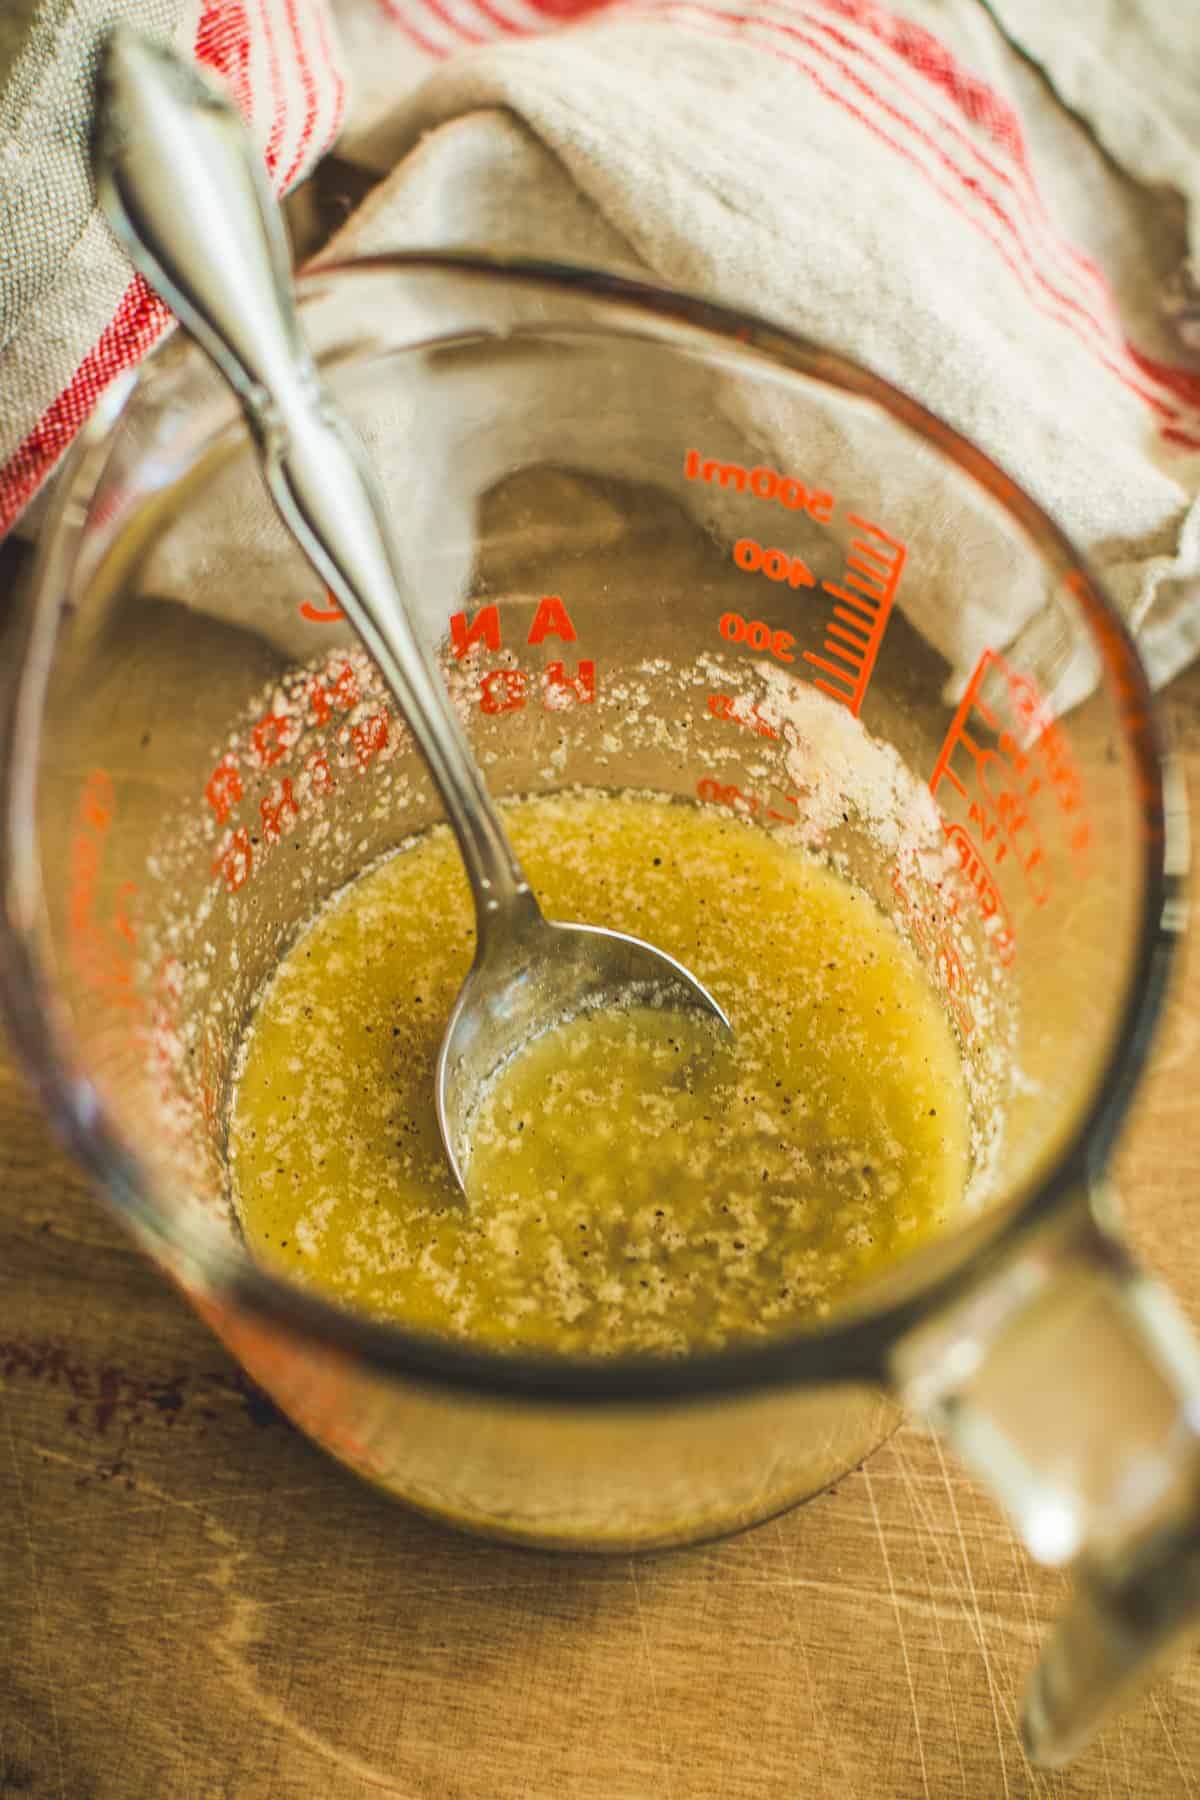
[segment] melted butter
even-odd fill
[[[586,794],[531,800],[505,809],[519,856],[547,913],[631,931],[678,957],[719,997],[735,1028],[728,1047],[698,1018],[646,1010],[588,1015],[549,1032],[501,1073],[477,1115],[464,1208],[445,1172],[433,1107],[433,1070],[444,1021],[471,960],[474,937],[469,896],[451,835],[441,826],[362,877],[322,911],[273,972],[250,1025],[231,1108],[230,1153],[237,1205],[249,1247],[263,1260],[346,1303],[421,1329],[493,1346],[577,1353],[672,1352],[776,1333],[822,1316],[866,1279],[932,1236],[959,1206],[967,1175],[968,1114],[959,1056],[944,1014],[912,952],[866,896],[803,853],[732,817],[656,798]]]

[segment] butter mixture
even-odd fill
[[[547,914],[629,930],[679,958],[720,1000],[735,1028],[727,1044],[699,1017],[642,1008],[586,1015],[553,1030],[512,1061],[487,1093],[474,1126],[465,1206],[446,1172],[433,1107],[434,1062],[448,1012],[470,964],[474,935],[469,893],[450,832],[439,826],[361,877],[311,923],[270,976],[245,1037],[231,1106],[230,1153],[236,1204],[249,1247],[263,1261],[344,1303],[413,1327],[490,1347],[579,1354],[674,1353],[775,1334],[823,1316],[865,1279],[934,1235],[960,1204],[968,1171],[968,1112],[958,1050],[942,1009],[913,953],[870,900],[808,855],[727,814],[657,797],[585,793],[522,801],[505,809],[518,854]]]

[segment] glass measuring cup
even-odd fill
[[[1078,1569],[1079,1597],[1030,1690],[1028,1743],[1046,1761],[1069,1755],[1138,1667],[1171,1640],[1194,1610],[1197,1355],[1169,1300],[1128,1262],[1102,1171],[1153,1025],[1173,917],[1161,762],[1143,677],[1123,631],[1065,540],[996,467],[919,408],[842,359],[740,315],[612,277],[471,258],[406,256],[321,271],[304,288],[305,327],[327,377],[373,450],[388,485],[408,578],[495,793],[640,787],[742,815],[823,855],[875,898],[923,960],[957,1033],[974,1114],[972,1183],[959,1225],[807,1331],[773,1342],[655,1363],[502,1357],[421,1338],[326,1304],[250,1262],[229,1211],[223,1113],[231,1060],[255,992],[307,917],[354,875],[439,815],[422,769],[346,626],[274,519],[233,404],[191,346],[175,340],[99,416],[79,447],[40,555],[6,726],[4,995],[19,1046],[55,1117],[135,1234],[282,1408],[332,1453],[412,1504],[476,1530],[535,1544],[617,1549],[690,1541],[762,1519],[824,1486],[880,1441],[901,1398],[925,1413],[991,1483],[1037,1557]],[[997,592],[1016,639],[990,633]]]

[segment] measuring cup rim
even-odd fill
[[[35,915],[40,884],[34,818],[40,710],[52,657],[59,594],[119,417],[157,358],[109,388],[68,456],[24,597],[25,638],[4,689],[0,722],[0,892],[0,1004],[19,1054],[59,1135],[99,1178],[108,1198],[138,1238],[178,1279],[226,1308],[407,1379],[498,1398],[557,1404],[655,1405],[767,1388],[883,1378],[893,1342],[1004,1261],[1017,1239],[1065,1204],[1102,1170],[1133,1093],[1161,1007],[1173,935],[1169,923],[1177,873],[1168,867],[1163,748],[1147,675],[1123,621],[1066,535],[1002,468],[940,417],[867,366],[758,315],[614,270],[476,251],[409,251],[321,263],[298,282],[301,307],[328,282],[382,274],[429,273],[583,293],[615,314],[610,330],[628,333],[627,313],[691,329],[737,354],[867,402],[941,452],[995,499],[1072,591],[1088,625],[1131,752],[1143,819],[1137,944],[1107,1067],[1087,1108],[1053,1163],[1009,1203],[984,1239],[906,1298],[842,1309],[827,1325],[732,1349],[702,1350],[677,1358],[626,1356],[604,1360],[488,1352],[354,1314],[286,1282],[217,1235],[179,1221],[158,1201],[148,1168],[116,1129],[85,1073],[75,1070],[49,970],[38,949]]]

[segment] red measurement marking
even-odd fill
[[[721,805],[733,810],[754,816],[760,809],[760,802],[757,796],[746,793],[734,784],[721,783],[713,778],[703,778],[697,783],[696,792],[699,799],[707,803]]]
[[[384,711],[372,715],[364,721],[353,726],[351,736],[359,771],[364,772],[374,759],[387,749],[390,742],[389,715]]]
[[[298,609],[301,616],[310,622],[332,622],[344,619],[346,615],[338,605],[331,591],[327,586],[325,595],[326,605],[323,609],[307,601],[300,604]]]
[[[789,793],[780,797],[789,811],[781,811],[759,795],[747,793],[734,784],[727,784],[706,776],[697,782],[696,793],[700,801],[724,806],[734,811],[752,816],[761,815],[766,818],[788,824],[796,824],[800,816],[800,796]]]
[[[577,632],[561,597],[555,594],[541,598],[527,637],[527,645],[539,646],[547,636],[555,636],[566,642],[576,642]]]
[[[596,665],[591,659],[580,660],[574,673],[568,673],[565,663],[558,661],[548,664],[538,677],[542,704],[546,710],[560,711],[572,706],[593,704],[596,696]],[[530,677],[522,670],[509,668],[489,671],[479,682],[479,708],[485,714],[494,716],[522,709],[528,702]]]
[[[847,519],[859,534],[852,539],[842,582],[821,581],[822,588],[843,604],[833,606],[823,645],[826,656],[804,651],[804,659],[829,679],[816,678],[814,685],[845,705],[856,718],[863,702],[895,598],[907,554],[907,546],[879,526],[853,513]]]
[[[232,754],[227,754],[216,766],[205,787],[205,796],[219,823],[223,824],[236,804],[243,796],[243,785],[236,761]]]
[[[490,672],[481,679],[479,705],[482,712],[489,715],[497,715],[523,708],[526,703],[526,677],[521,671],[513,669],[497,669]]]
[[[735,544],[733,554],[736,565],[746,573],[762,572],[770,580],[781,583],[786,581],[792,588],[816,586],[815,576],[801,557],[793,556],[778,548],[764,548],[753,538],[742,538]]]
[[[1010,915],[997,885],[978,846],[964,826],[943,821],[943,827],[950,845],[958,856],[961,871],[973,895],[979,912],[984,922],[985,932],[1002,965],[1008,967],[1015,957],[1015,936]]]
[[[332,792],[335,786],[326,751],[319,748],[309,754],[305,762],[305,770],[309,774],[312,794],[319,797]]]
[[[498,606],[489,603],[480,610],[469,624],[465,611],[453,614],[450,620],[451,654],[457,660],[463,659],[476,643],[483,642],[491,651],[499,651],[501,647],[501,633]]]
[[[748,713],[738,711],[735,700],[730,696],[718,693],[708,695],[707,706],[709,714],[716,719],[727,720],[768,739],[779,739],[779,730],[763,717],[756,704]]]
[[[212,865],[212,873],[223,879],[230,893],[236,893],[247,881],[253,869],[253,851],[249,834],[246,827],[242,826],[227,836]]]
[[[261,767],[267,768],[282,760],[300,737],[301,723],[293,716],[269,712],[254,725],[252,732],[252,746],[255,759]]]
[[[594,704],[596,691],[595,661],[581,660],[574,675],[567,675],[565,663],[559,661],[550,663],[542,673],[541,679],[543,703],[548,710],[563,710],[576,704]]]
[[[271,711],[254,724],[249,739],[224,755],[211,772],[203,792],[218,825],[224,825],[244,796],[245,787],[239,763],[239,754],[256,769],[268,769],[284,759],[300,739],[302,727],[299,717]],[[335,669],[331,667],[325,678],[312,678],[308,691],[312,719],[319,727],[328,723],[335,712],[349,712],[361,699],[358,681],[351,664],[345,663]],[[311,756],[305,766],[314,771],[314,792],[328,791],[334,786],[325,762],[324,781]]]
[[[834,504],[833,495],[826,491],[811,491],[796,478],[783,475],[766,465],[759,465],[749,470],[738,464],[704,457],[696,449],[688,449],[684,459],[685,479],[732,488],[738,493],[764,501],[775,501],[791,511],[804,511],[819,524],[831,522]]]
[[[942,882],[934,883],[933,893],[923,904],[915,898],[908,884],[909,880],[919,881],[922,889],[928,886],[921,878],[915,859],[901,856],[893,867],[891,885],[914,945],[927,962],[932,965],[952,1016],[964,1037],[972,1036],[976,1024],[972,1003],[972,983],[959,953],[946,929],[934,921],[939,910],[951,917],[958,905],[953,895],[947,895]],[[911,865],[906,872],[905,860]]]
[[[782,662],[791,664],[795,662],[794,650],[796,639],[790,632],[774,629],[761,620],[747,620],[738,612],[726,612],[718,621],[720,635],[732,643],[745,643],[752,649],[766,651]]]
[[[1026,742],[1032,747],[1068,828],[1068,845],[1080,873],[1087,873],[1091,834],[1086,812],[1083,784],[1065,728],[1053,717],[1031,677],[1012,669],[1003,658],[985,651],[981,666],[985,659],[1006,677],[1010,700]],[[1001,749],[1014,756],[1022,770],[1028,769],[1028,761],[1009,733],[1001,733]],[[1037,791],[1036,785],[1030,788],[1031,794]]]
[[[265,842],[269,845],[279,841],[290,824],[298,818],[299,810],[294,794],[291,778],[286,777],[272,789],[272,794],[259,802]]]
[[[403,739],[403,726],[393,711],[381,708],[364,717],[363,692],[352,664],[331,659],[324,673],[307,683],[308,723],[331,728],[328,742],[307,750],[301,744],[304,722],[297,713],[269,711],[254,724],[245,738],[222,757],[210,775],[203,792],[220,833],[210,869],[215,880],[235,895],[258,869],[264,856],[314,807],[349,775],[362,777],[394,755]],[[486,715],[521,710],[535,698],[547,712],[595,704],[597,689],[596,662],[583,658],[572,666],[558,659],[531,673],[513,667],[490,670],[479,679],[476,704]],[[548,594],[540,600],[527,636],[538,644],[555,638],[573,642],[576,628],[560,596]],[[457,635],[465,650],[474,641],[492,642],[492,630],[485,607],[470,625],[460,614]],[[276,781],[264,798],[262,774],[293,754],[302,768]],[[258,817],[239,824],[236,810],[250,788]],[[120,935],[129,935],[128,912],[120,911],[112,928]],[[88,803],[97,811],[101,802],[94,795]]]
[[[90,772],[81,794],[80,803],[80,818],[82,823],[101,838],[106,837],[115,815],[115,789],[111,778],[106,770],[96,768]]]
[[[108,1002],[137,1014],[143,1006],[134,986],[132,950],[136,942],[136,927],[131,909],[138,890],[132,881],[121,882],[114,896],[111,919],[103,923],[97,916],[97,899],[111,828],[116,812],[115,788],[106,769],[91,769],[81,791],[68,849],[67,890],[67,920],[73,964],[89,985]]]
[[[113,930],[131,945],[136,944],[137,931],[130,907],[136,899],[138,890],[135,883],[127,879],[118,888],[113,911]]]
[[[496,604],[484,605],[470,622],[465,611],[454,614],[449,621],[451,653],[455,660],[462,660],[476,644],[481,643],[495,653],[503,648],[501,615]],[[539,646],[547,637],[554,636],[565,642],[576,642],[577,632],[565,603],[560,595],[546,595],[540,599],[525,641],[529,646]]]
[[[346,662],[330,678],[328,685],[318,677],[311,680],[308,691],[313,720],[318,726],[328,723],[334,710],[348,711],[358,704],[361,697],[358,682],[353,667]]]
[[[1020,870],[1031,898],[1040,907],[1050,899],[1051,880],[1040,834],[1029,807],[1043,791],[1054,802],[1064,821],[1067,845],[1080,875],[1086,874],[1091,831],[1085,814],[1083,788],[1064,728],[1051,717],[1031,678],[1014,670],[996,652],[984,650],[953,719],[929,781],[934,797],[946,781],[968,804],[968,821],[998,867],[1008,859]],[[982,696],[986,682],[1002,680],[1004,696],[1022,742]],[[977,716],[996,742],[992,746],[978,741]],[[960,748],[970,760],[961,774],[953,760]]]

